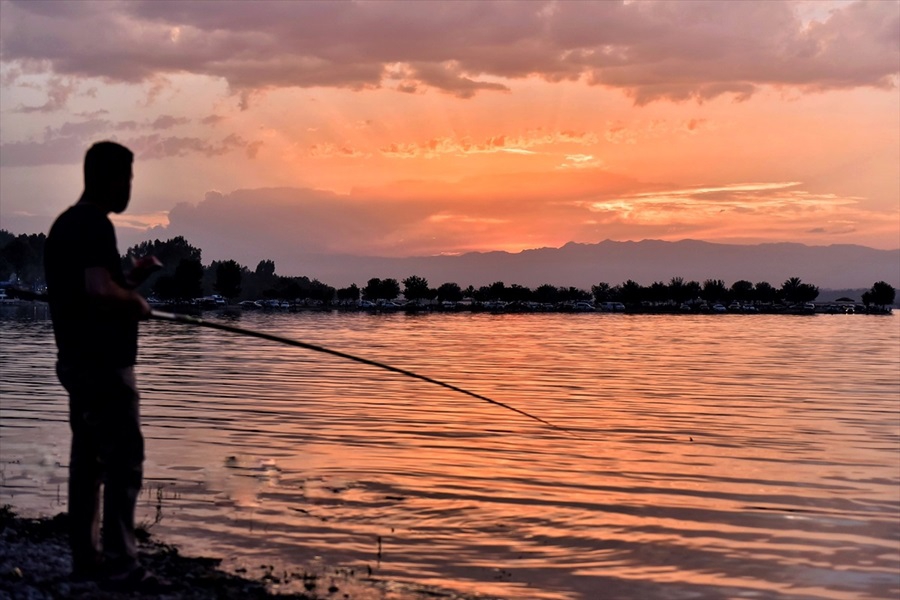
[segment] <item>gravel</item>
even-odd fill
[[[155,540],[141,530],[139,551],[142,564],[157,575],[172,583],[164,592],[121,592],[105,590],[95,581],[75,581],[70,578],[71,562],[67,539],[67,515],[63,512],[53,517],[33,519],[19,517],[8,505],[0,508],[0,599],[25,600],[133,600],[137,598],[148,600],[254,600],[258,599],[353,600],[414,600],[426,598],[461,599],[461,596],[431,588],[395,584],[338,570],[334,576],[312,573],[276,573],[271,566],[261,565],[258,579],[220,571],[218,559],[182,556],[176,547]],[[281,594],[275,589],[283,586],[307,591]]]

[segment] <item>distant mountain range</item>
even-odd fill
[[[721,279],[729,286],[737,280],[766,281],[778,288],[788,278],[795,277],[824,289],[868,288],[878,281],[885,281],[895,287],[900,287],[900,250],[880,250],[857,245],[810,246],[794,243],[772,243],[753,245],[737,245],[688,240],[673,242],[646,240],[638,242],[620,242],[607,240],[596,244],[569,243],[560,248],[542,248],[514,253],[502,252],[472,253],[455,256],[388,258],[348,256],[327,256],[305,257],[298,271],[334,286],[343,287],[353,283],[363,285],[372,277],[403,279],[411,275],[423,276],[435,287],[446,282],[455,282],[463,287],[487,285],[497,281],[534,287],[547,283],[557,286],[573,286],[589,290],[591,286],[601,282],[617,285],[631,279],[646,286],[656,281],[668,282],[674,277],[702,282],[707,279]],[[285,258],[285,263],[295,262],[298,257]]]

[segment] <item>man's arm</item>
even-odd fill
[[[145,299],[135,291],[126,289],[118,284],[113,280],[109,270],[104,267],[90,267],[85,270],[85,288],[87,295],[112,309],[131,315],[137,319],[144,319],[149,318],[151,308]]]

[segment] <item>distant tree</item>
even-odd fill
[[[199,261],[203,260],[201,250],[193,246],[183,236],[177,236],[163,242],[157,239],[152,241],[146,241],[128,248],[125,255],[125,259],[140,258],[149,255],[155,256],[164,264],[162,273],[171,274],[182,259],[193,259]]]
[[[285,301],[296,301],[305,300],[315,295],[314,287],[315,281],[311,281],[308,277],[304,276],[296,277],[276,276],[277,282],[277,292],[276,297]]]
[[[625,304],[634,306],[640,304],[644,299],[644,289],[641,285],[634,281],[629,279],[620,286],[618,294],[621,302]]]
[[[680,277],[672,277],[668,285],[668,298],[678,304],[686,302],[689,298],[686,293],[684,278]]]
[[[721,302],[726,300],[728,293],[724,281],[716,279],[707,279],[703,284],[701,293],[701,297],[708,302]]]
[[[341,301],[350,301],[355,302],[360,299],[360,289],[355,283],[346,288],[341,288],[336,291],[337,299]]]
[[[585,290],[572,286],[567,287],[559,287],[559,300],[565,302],[575,302],[585,300],[590,300],[591,294]]]
[[[203,267],[199,259],[189,258],[180,259],[173,276],[175,297],[181,299],[189,299],[203,296],[202,287]]]
[[[235,260],[227,260],[216,264],[215,269],[215,282],[213,288],[224,297],[230,300],[238,296],[241,292],[242,268]]]
[[[820,292],[819,288],[815,285],[809,284],[804,283],[800,289],[800,302],[811,302],[815,300],[818,296]]]
[[[415,302],[422,300],[431,298],[428,281],[422,277],[413,275],[403,280],[404,288],[404,295],[407,300]]]
[[[877,306],[884,307],[891,305],[894,303],[896,296],[896,290],[890,285],[882,280],[874,284],[871,289],[864,294],[864,302],[865,300],[865,294],[868,294],[869,302],[865,304],[873,304]]]
[[[670,299],[670,292],[669,288],[664,282],[656,281],[647,288],[647,298],[654,303],[664,303]]]
[[[35,261],[35,257],[29,244],[20,237],[16,237],[0,250],[0,256],[7,267],[8,275],[14,275],[19,279],[25,279],[25,269],[26,265]]]
[[[381,291],[381,278],[370,278],[368,281],[366,286],[362,289],[362,298],[369,301],[375,301],[379,299],[379,295]]]
[[[278,288],[274,290],[274,298],[284,301],[292,302],[308,298],[310,289],[308,280],[305,281],[299,278],[280,278]]]
[[[163,275],[157,279],[152,289],[155,296],[163,300],[176,300],[177,296],[174,283],[174,276],[170,275]]]
[[[808,284],[803,283],[798,277],[792,277],[785,281],[782,285],[780,293],[783,299],[789,303],[798,303],[811,302],[819,295],[819,291],[818,287]]]
[[[616,302],[623,302],[622,297],[622,283],[611,287],[608,294],[608,300]]]
[[[750,301],[754,299],[754,286],[752,282],[745,280],[738,280],[731,285],[730,292],[731,299],[742,303]]]
[[[491,290],[491,286],[481,286],[476,290],[475,290],[471,297],[475,300],[479,302],[486,302],[492,300]]]
[[[186,301],[202,296],[202,279],[204,272],[202,264],[196,259],[185,258],[180,260],[173,274],[164,274],[155,281],[152,288],[154,294],[163,300]]]
[[[132,259],[137,259],[150,255],[154,256],[163,263],[162,269],[148,278],[143,287],[154,290],[155,294],[162,296],[161,292],[165,292],[169,289],[165,283],[159,290],[156,282],[165,277],[174,277],[175,271],[182,260],[191,260],[201,264],[202,256],[201,250],[193,246],[182,236],[177,236],[165,241],[156,240],[146,241],[128,248],[123,259],[123,268],[127,270],[131,267]]]
[[[792,303],[799,302],[798,298],[799,294],[798,290],[802,284],[802,280],[798,277],[792,277],[784,281],[780,289],[780,296],[786,301]]]
[[[609,301],[611,300],[611,288],[609,284],[604,282],[602,282],[592,286],[591,291],[595,302],[599,303]]]
[[[442,283],[438,288],[436,296],[438,301],[442,302],[446,301],[451,302],[457,302],[463,299],[463,293],[459,285],[453,282]]]
[[[15,271],[6,254],[5,249],[15,238],[15,236],[6,230],[0,229],[0,280],[6,281]]]
[[[512,284],[506,288],[503,299],[509,302],[526,302],[531,300],[533,296],[533,293],[531,289],[525,286],[518,284]]]
[[[400,286],[396,279],[389,279],[371,278],[362,292],[364,299],[376,301],[381,300],[392,300],[400,295]]]
[[[533,293],[533,299],[537,302],[545,304],[554,304],[559,301],[559,291],[557,287],[550,284],[542,284],[535,289]]]
[[[310,286],[310,298],[321,302],[327,305],[332,303],[335,297],[336,292],[335,288],[317,280],[318,279],[313,279]]]
[[[22,234],[15,236],[4,231],[4,235],[0,239],[0,278],[7,281],[13,274],[21,281],[32,283],[43,280],[43,259],[46,237],[43,233],[39,234]]]
[[[266,259],[268,260],[261,260],[258,264],[255,270],[255,275],[262,277],[275,277],[275,265],[274,261]]]
[[[489,287],[489,300],[503,300],[505,295],[506,287],[503,281],[498,281],[493,283]]]
[[[769,303],[775,302],[778,298],[778,290],[769,283],[764,281],[763,282],[759,282],[754,285],[754,297],[758,302]]]
[[[691,301],[695,300],[701,296],[702,291],[702,287],[700,283],[696,281],[692,280],[684,284],[684,292],[685,301]]]
[[[171,251],[179,247],[184,248],[191,248],[194,252],[198,253],[201,251],[191,246],[182,236],[178,236],[165,241],[157,239],[150,241],[145,241],[130,247],[126,250],[125,257],[128,258],[132,257],[139,258],[151,254],[162,260],[169,257],[164,254],[168,251]]]
[[[389,278],[382,280],[381,286],[381,297],[387,300],[392,300],[398,297],[401,291],[400,285],[396,279]]]

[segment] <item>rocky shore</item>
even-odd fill
[[[251,600],[268,599],[315,600],[328,599],[357,600],[413,600],[427,598],[462,599],[455,594],[429,588],[394,584],[339,570],[329,575],[318,573],[276,573],[271,566],[260,565],[258,576],[230,574],[219,569],[220,560],[211,558],[182,556],[175,547],[153,539],[145,532],[141,535],[140,552],[142,562],[146,567],[172,584],[164,591],[140,592],[123,592],[104,589],[95,581],[75,581],[70,578],[71,564],[67,541],[67,515],[62,513],[50,518],[29,519],[20,517],[7,505],[0,508],[0,599],[23,600],[182,600]],[[303,592],[278,592],[280,587],[301,588]]]

